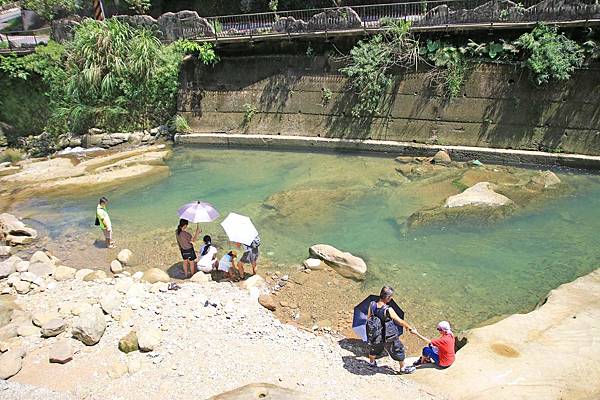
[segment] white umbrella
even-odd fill
[[[213,221],[219,217],[219,213],[211,204],[206,202],[197,201],[192,203],[189,203],[181,207],[178,211],[178,216],[183,219],[185,219],[192,223],[207,222]]]
[[[230,213],[221,224],[227,235],[231,241],[241,243],[249,246],[258,234],[258,232],[249,217],[234,213]]]

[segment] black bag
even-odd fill
[[[95,221],[95,226],[99,226],[100,224],[100,220],[99,222],[98,216],[96,216]]]
[[[386,342],[390,342],[395,340],[399,337],[399,333],[398,328],[394,321],[389,317],[388,316],[384,324],[384,334],[385,340]],[[387,313],[388,312],[387,305],[386,308],[385,312]]]
[[[375,314],[376,308],[374,306],[375,302],[372,302],[369,307],[371,308],[371,318],[368,319],[366,323],[366,329],[368,344],[375,345],[383,343],[384,339],[384,326],[381,319]]]

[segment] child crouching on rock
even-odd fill
[[[218,270],[224,272],[226,279],[234,280],[235,260],[237,256],[237,251],[233,250],[225,254],[220,260],[218,266]]]

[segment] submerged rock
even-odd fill
[[[554,187],[561,184],[561,180],[554,172],[550,171],[543,171],[533,176],[528,183],[528,187],[536,188],[540,187],[545,189]]]
[[[457,195],[452,196],[447,199],[444,206],[448,208],[471,206],[483,206],[496,207],[514,203],[509,198],[493,191],[491,182],[479,182],[461,193]]]
[[[355,256],[350,253],[341,251],[332,246],[324,244],[318,244],[310,247],[309,252],[311,256],[323,260],[328,265],[336,270],[341,275],[348,278],[358,280],[362,280],[367,271],[367,266],[363,259]]]

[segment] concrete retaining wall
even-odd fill
[[[329,57],[281,56],[227,57],[214,67],[207,67],[193,60],[184,64],[178,106],[179,112],[187,116],[195,133],[229,133],[393,141],[432,144],[446,146],[457,145],[600,155],[600,69],[578,70],[568,82],[537,88],[529,81],[526,70],[516,66],[482,64],[472,67],[460,96],[450,102],[442,95],[441,90],[430,87],[427,69],[398,75],[393,89],[389,93],[382,114],[368,120],[356,120],[350,113],[356,97],[347,90],[347,79],[337,71],[339,66]],[[249,121],[245,110],[252,107],[257,111]],[[331,98],[326,102],[324,91],[331,91]]]

